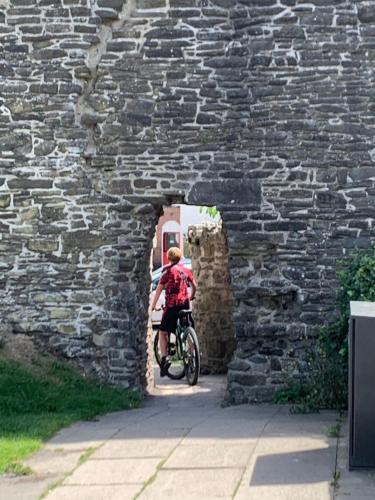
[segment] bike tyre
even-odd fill
[[[200,371],[200,359],[199,344],[197,336],[195,330],[191,327],[187,327],[184,333],[185,340],[185,344],[187,347],[189,340],[193,348],[193,360],[189,357],[187,363],[185,360],[185,370],[187,381],[190,386],[193,386],[197,384],[198,379]],[[193,365],[191,368],[190,364],[191,359],[193,361]]]
[[[158,330],[154,338],[154,353],[155,359],[159,367],[160,367],[161,363],[161,360],[159,352],[159,330]]]
[[[170,379],[175,380],[181,380],[185,375],[185,366],[183,362],[182,361],[181,370],[176,371],[172,371],[172,366],[168,369],[166,374]],[[161,359],[159,351],[159,331],[157,331],[157,332],[154,339],[154,351],[155,359],[159,366],[160,368],[161,364]]]

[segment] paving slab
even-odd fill
[[[71,450],[57,449],[53,450],[46,448],[44,448],[23,462],[27,466],[28,466],[38,475],[59,475],[63,471],[72,470],[77,464],[82,454],[81,450],[75,451],[77,450],[69,451]]]
[[[212,467],[216,468],[221,467],[237,467],[241,468],[245,467],[256,444],[255,439],[252,443],[238,444],[233,442],[229,447],[227,443],[213,441],[209,443],[205,442],[198,444],[188,444],[190,440],[185,440],[184,443],[177,447],[175,451],[170,456],[165,463],[164,467],[167,468],[181,467],[182,464],[189,468],[195,467],[199,468]]]
[[[180,468],[164,468],[158,472],[156,479],[138,496],[139,500],[163,500],[168,499],[189,500],[193,499],[206,500],[227,498],[231,498],[233,492],[242,474],[242,468],[225,468],[221,467],[213,468],[191,468],[182,467]]]
[[[48,487],[59,479],[60,479],[61,475],[36,475],[20,477],[2,476],[0,479],[0,500],[37,500]]]
[[[88,460],[79,467],[69,476],[63,482],[64,485],[104,485],[123,484],[126,492],[126,484],[142,483],[148,480],[154,473],[157,467],[160,462],[160,458],[150,458],[144,457],[134,458],[126,459],[121,458],[103,459],[97,459],[95,458]]]
[[[89,448],[96,448],[119,431],[118,427],[101,427],[100,422],[94,424],[90,422],[81,422],[68,428],[61,430],[46,446],[47,450],[83,451]]]
[[[325,483],[310,484],[307,488],[300,484],[288,485],[281,487],[278,485],[274,485],[254,486],[250,489],[241,488],[235,497],[235,500],[331,500],[332,496],[332,492],[329,483],[323,482]]]
[[[298,416],[287,414],[284,407],[275,417],[266,424],[250,460],[235,496],[235,500],[258,500],[262,498],[269,500],[331,500],[333,492],[332,485],[335,470],[336,450],[337,439],[327,437],[328,427],[336,423],[337,415],[333,412],[322,414],[320,419],[315,415],[304,415]]]
[[[143,438],[133,439],[129,437],[121,439],[112,439],[99,448],[95,453],[95,458],[104,458],[109,459],[114,458],[138,458],[142,457],[147,458],[162,458],[168,456],[181,440],[180,434],[178,437],[170,437],[161,439],[157,438],[141,439]]]
[[[46,443],[46,448],[50,450],[83,450],[98,446],[121,430],[133,424],[138,424],[158,413],[158,410],[150,408],[143,409],[131,410],[116,412],[99,417],[92,421],[88,421],[78,422],[57,432],[53,438]]]
[[[142,484],[137,484],[133,485],[127,484],[125,489],[122,484],[120,485],[111,485],[107,486],[97,485],[80,485],[78,486],[64,485],[50,492],[48,496],[48,500],[132,500],[136,494],[140,491]]]

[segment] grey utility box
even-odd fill
[[[349,333],[349,463],[349,469],[364,468],[375,468],[375,462],[375,302],[350,302],[351,315]]]

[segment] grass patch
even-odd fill
[[[91,420],[97,415],[113,411],[138,407],[140,403],[140,397],[137,392],[122,389],[102,384],[96,380],[88,379],[83,377],[67,364],[59,361],[46,361],[31,371],[22,367],[20,363],[5,359],[0,359],[0,474],[8,472],[21,473],[22,467],[18,461],[39,449],[44,441],[49,438],[61,428],[79,420]]]
[[[339,485],[339,481],[341,474],[342,473],[338,470],[336,470],[333,475],[333,480],[332,478],[331,484],[334,490],[336,490],[337,489]]]
[[[15,462],[11,462],[6,468],[5,472],[8,473],[19,476],[25,476],[33,474],[33,470],[29,467],[22,464]]]
[[[96,448],[94,447],[90,447],[81,455],[78,461],[78,465],[81,465],[87,461],[90,457],[96,450]]]
[[[327,436],[332,438],[336,438],[340,437],[341,426],[341,422],[338,422],[338,423],[328,428],[327,432]]]

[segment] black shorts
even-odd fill
[[[177,306],[170,308],[166,308],[164,311],[161,322],[159,330],[168,332],[169,333],[173,333],[176,331],[177,323],[179,315],[179,311],[185,309],[189,309],[189,302],[187,302],[181,306]]]

